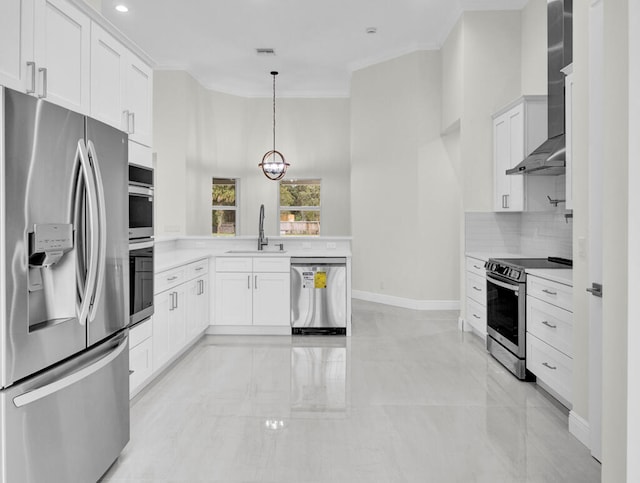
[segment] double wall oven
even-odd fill
[[[153,170],[150,168],[129,164],[129,256],[130,278],[130,327],[149,318],[154,312],[153,302],[154,258],[153,217]]]
[[[489,259],[485,265],[486,271],[487,297],[487,349],[491,354],[517,377],[524,380],[533,379],[526,369],[526,291],[527,269],[545,269],[568,268],[572,265],[571,260],[551,257],[542,258]]]

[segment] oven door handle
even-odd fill
[[[154,245],[154,241],[149,241],[151,242],[144,242],[130,243],[129,246],[129,250],[134,250],[152,248]]]
[[[502,288],[513,291],[517,294],[519,293],[519,287],[520,286],[507,283],[504,282],[492,277],[491,276],[487,274],[486,277],[487,281],[496,285]]]

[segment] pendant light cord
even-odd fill
[[[276,96],[275,89],[276,75],[279,73],[274,71],[275,72],[271,72],[271,73],[273,77],[273,149],[275,152],[276,148]]]

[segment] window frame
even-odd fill
[[[233,206],[225,205],[214,205],[212,199],[211,210],[211,215],[215,211],[233,211],[235,214],[235,229],[233,235],[222,234],[213,232],[213,225],[211,228],[211,235],[214,237],[234,237],[239,236],[239,230],[240,222],[239,224],[240,214],[239,204],[240,194],[240,178],[234,177],[222,177],[212,176],[211,178],[212,188],[213,190],[214,180],[226,180],[234,182],[235,196],[235,203]]]
[[[278,193],[278,215],[277,219],[279,236],[284,237],[299,237],[303,236],[314,237],[319,237],[322,235],[323,203],[323,199],[322,178],[296,178],[294,179],[284,179],[279,181],[277,193]],[[317,236],[308,234],[304,235],[292,235],[283,234],[281,230],[281,222],[282,211],[316,211],[319,215],[319,227]],[[318,184],[320,191],[319,206],[283,206],[281,203],[281,185],[284,184]]]

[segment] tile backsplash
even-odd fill
[[[519,253],[524,255],[537,257],[558,256],[566,258],[572,258],[572,221],[566,222],[563,210],[548,212],[501,213],[487,212],[465,212],[465,252],[496,252]]]

